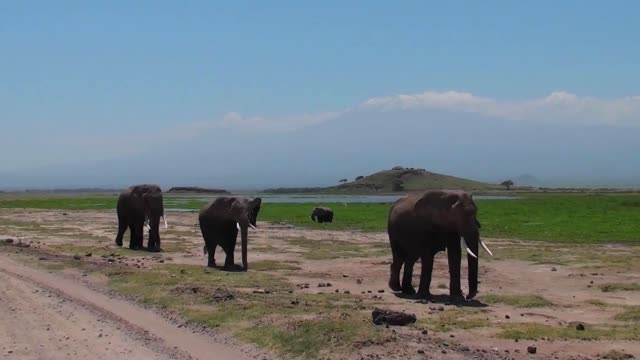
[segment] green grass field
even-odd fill
[[[609,195],[532,195],[516,200],[477,200],[480,221],[482,225],[482,236],[563,242],[598,243],[640,243],[640,195]],[[264,203],[258,220],[289,224],[314,229],[385,231],[387,216],[390,204],[373,204],[353,203],[345,205],[337,203],[319,204]],[[0,198],[0,208],[24,208],[78,210],[91,209],[115,209],[116,196],[68,197],[54,197]],[[321,224],[312,223],[309,216],[314,206],[331,206],[335,213],[334,224]],[[165,202],[166,208],[200,209],[205,203],[196,199],[167,196]]]

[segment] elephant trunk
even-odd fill
[[[243,268],[246,272],[248,269],[247,251],[248,239],[248,225],[243,223],[241,227],[240,225],[241,235],[241,250],[242,256]]]
[[[467,299],[471,299],[475,297],[478,291],[478,262],[479,260],[477,256],[472,256],[471,254],[467,254],[468,268],[468,283],[469,289]],[[479,233],[475,232],[473,235],[465,236],[465,241],[468,248],[474,254],[479,254]]]
[[[152,214],[149,219],[149,236],[148,251],[160,251],[161,246],[160,245],[159,227],[160,225],[160,215]]]

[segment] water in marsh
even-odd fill
[[[264,203],[292,203],[307,204],[330,203],[392,203],[404,195],[324,195],[316,194],[312,195],[284,194],[271,195],[267,194],[259,194]],[[167,211],[195,211],[192,209],[181,208],[180,205],[188,202],[197,201],[207,202],[213,200],[219,196],[213,195],[209,196],[203,195],[193,195],[195,196],[175,197],[171,197],[166,200]],[[480,200],[509,200],[518,199],[519,197],[510,196],[488,195],[476,195],[473,199]],[[238,196],[255,196],[253,195],[241,194]]]

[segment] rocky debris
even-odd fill
[[[537,348],[534,346],[528,346],[527,348],[527,352],[530,354],[536,354],[537,352]]]
[[[74,260],[81,260],[82,258],[79,254],[75,254],[73,257]]]
[[[612,350],[608,352],[607,353],[598,355],[598,359],[614,360],[627,359],[635,359],[635,356],[631,354],[626,353],[622,351],[614,350]]]
[[[553,272],[557,271],[557,268],[553,267],[551,269],[552,273]]]
[[[505,315],[505,319],[510,319],[510,316],[509,315]]]
[[[90,252],[89,252],[85,254],[85,257],[92,257],[92,253]]]
[[[266,289],[256,289],[258,290],[254,290],[253,293],[258,294],[270,294],[271,292],[270,290]]]
[[[414,314],[408,314],[403,312],[399,312],[395,311],[376,308],[372,312],[372,319],[374,324],[379,325],[385,324],[390,325],[404,326],[416,322],[417,318]]]
[[[18,247],[23,248],[28,248],[32,245],[29,243],[24,243],[20,240],[17,241],[19,242],[15,245]]]
[[[235,299],[235,296],[231,292],[226,289],[221,288],[217,288],[213,291],[212,295],[212,299],[216,302],[221,302],[233,300]]]
[[[386,291],[382,289],[381,289],[377,291],[379,292],[377,293],[383,293]]]
[[[4,240],[6,242],[4,243],[10,244],[14,243],[14,240],[10,238],[8,238]]]
[[[585,329],[585,327],[583,323],[578,323],[576,326],[576,330],[579,331],[584,331]]]

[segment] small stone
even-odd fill
[[[93,253],[89,252],[85,254],[85,257],[90,257],[93,255],[91,254]]]
[[[554,267],[552,267],[551,270],[553,272],[557,271],[558,270]]]
[[[420,354],[424,354],[425,353],[423,349],[422,351],[421,349],[417,351],[419,355]]]
[[[383,293],[386,291],[382,289],[381,289],[377,291],[379,292],[377,293]]]
[[[10,244],[11,244],[15,241],[14,240],[10,238],[6,238],[8,239],[5,239],[5,243]]]
[[[81,260],[82,258],[79,254],[75,254],[73,257],[74,260]]]
[[[445,310],[443,306],[441,306],[436,309],[439,311],[444,311]]]
[[[423,330],[422,330],[421,334],[424,335],[428,335],[428,331],[429,330],[425,329]]]
[[[505,315],[505,319],[510,319],[510,316],[509,315]]]
[[[579,331],[585,331],[585,327],[584,324],[580,323],[579,322],[576,326],[576,330]]]
[[[349,290],[345,290],[344,293],[345,294],[350,294],[350,291]]]
[[[42,261],[47,260],[45,257],[40,257],[38,260]]]
[[[371,290],[367,290],[367,293],[372,293],[372,291]]]
[[[326,287],[326,284],[322,283],[320,283],[319,282],[318,287]]]
[[[527,348],[527,352],[530,354],[536,354],[537,350],[538,349],[534,346],[528,346]]]
[[[358,284],[362,284],[363,280],[361,279],[357,279],[356,282]]]
[[[325,287],[332,287],[332,285],[333,284],[329,283],[324,284],[327,286]]]
[[[342,274],[343,279],[344,278],[348,278],[349,276],[345,274]]]
[[[337,289],[335,289],[335,293],[338,293],[340,291]]]
[[[441,349],[441,353],[443,354],[447,354],[447,351],[443,349],[442,351]]]

